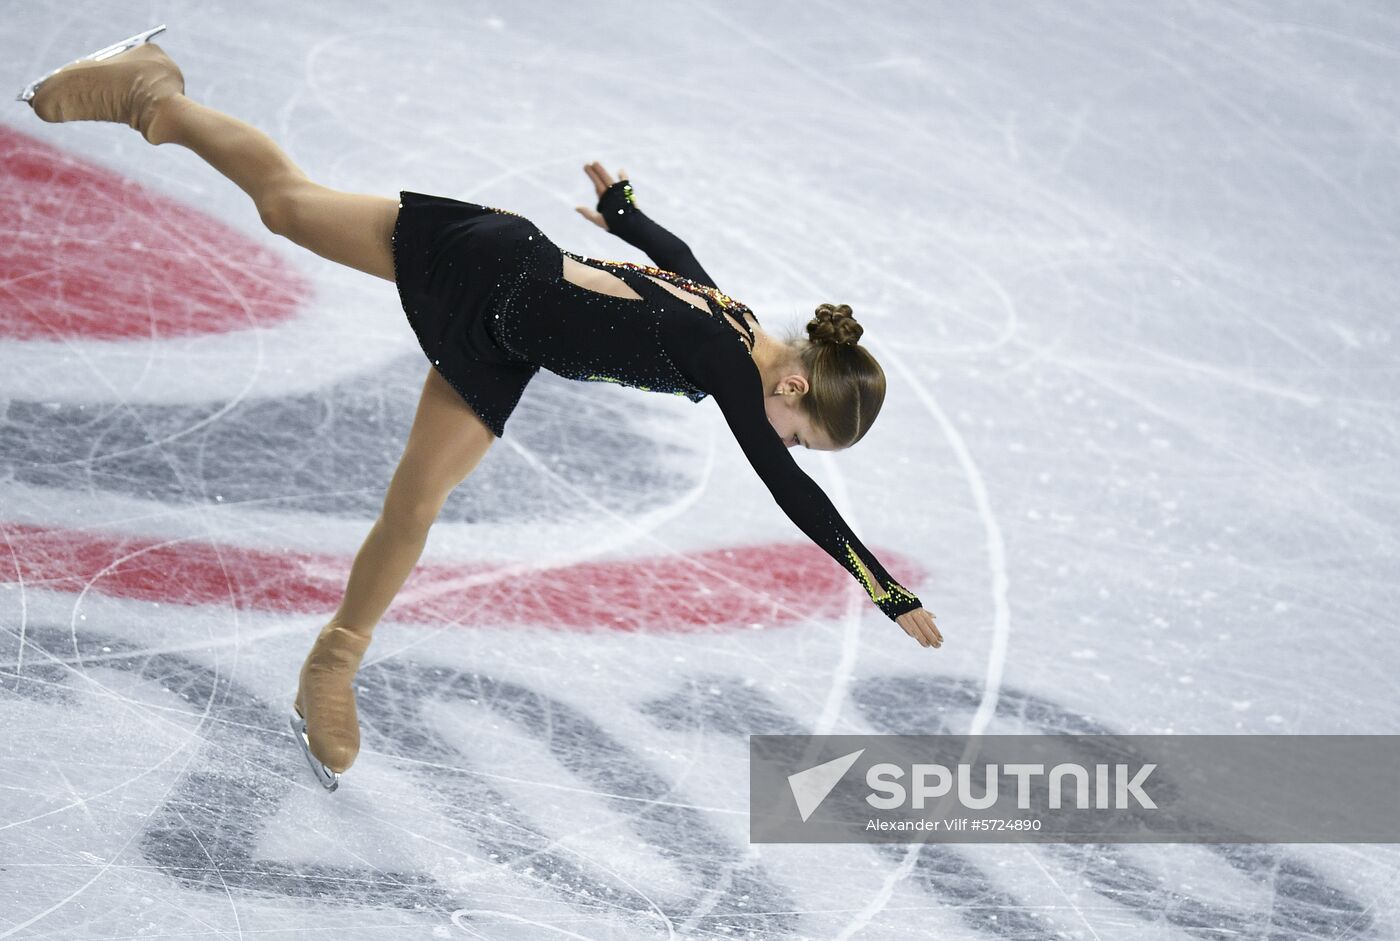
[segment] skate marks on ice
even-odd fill
[[[485,677],[394,662],[366,666],[357,680],[366,749],[398,756],[446,822],[456,825],[460,843],[448,851],[518,875],[518,892],[554,895],[567,915],[656,911],[650,922],[683,923],[704,896],[716,913],[708,920],[738,927],[751,920],[743,911],[790,912],[794,905],[762,871],[738,866],[745,849],[722,839],[698,812],[677,805],[668,782],[646,770],[646,762],[585,717],[544,694]],[[16,673],[12,657],[0,673],[5,699],[29,698],[71,719],[94,669],[121,671],[176,694],[193,715],[201,715],[206,747],[142,826],[138,850],[147,861],[189,890],[309,899],[361,909],[392,908],[425,913],[444,924],[455,910],[491,908],[469,892],[457,892],[423,871],[275,860],[257,852],[285,803],[307,787],[305,763],[285,730],[283,703],[267,703],[247,689],[181,655],[142,652],[118,640],[86,636],[75,643],[68,629],[29,625],[24,668]],[[692,896],[667,899],[664,911],[650,895],[578,860],[573,853],[544,849],[553,839],[511,808],[510,800],[473,773],[470,761],[429,729],[420,711],[424,701],[483,701],[547,744],[586,789],[625,796],[618,808],[643,844],[681,869]],[[763,915],[765,930],[780,928],[788,916]]]
[[[171,504],[237,504],[273,514],[290,510],[362,519],[375,517],[414,415],[427,361],[416,351],[307,393],[261,398],[212,398],[193,405],[113,400],[111,381],[101,377],[54,397],[45,383],[12,381],[8,400],[0,396],[0,478],[80,494],[128,496]],[[0,218],[11,235],[0,249],[0,292],[6,305],[0,333],[7,341],[70,341],[72,373],[100,373],[98,352],[127,343],[246,334],[310,315],[312,285],[282,256],[212,216],[101,165],[0,124]],[[679,462],[670,467],[653,435],[636,424],[640,401],[621,411],[601,397],[579,396],[567,381],[540,375],[531,385],[517,412],[512,434],[524,447],[548,453],[557,479],[592,480],[619,463],[622,488],[602,488],[592,499],[613,512],[645,510],[665,503],[674,493]],[[473,476],[471,487],[454,490],[442,511],[444,521],[498,522],[561,513],[554,482],[521,470],[521,457],[509,448],[496,448]],[[258,364],[228,352],[244,371],[255,372]],[[19,346],[15,371],[24,370]]]
[[[146,341],[210,335],[272,327],[296,317],[311,297],[311,285],[283,257],[195,206],[175,200],[95,162],[0,123],[0,225],[7,235],[0,245],[0,295],[5,303],[0,334],[6,340]]]
[[[416,409],[421,357],[416,354],[311,393],[184,404],[0,400],[0,477],[11,484],[13,521],[6,524],[16,579],[128,597],[189,604],[233,602],[242,609],[319,612],[339,602],[352,552],[381,505]],[[394,605],[399,617],[504,621],[565,629],[586,623],[626,630],[654,626],[662,609],[675,629],[688,630],[836,613],[848,577],[811,543],[781,544],[781,557],[763,543],[710,547],[614,561],[588,558],[620,529],[606,520],[666,519],[705,486],[703,460],[648,433],[658,414],[636,399],[621,411],[612,394],[580,396],[569,381],[540,375],[529,388],[519,410],[537,413],[512,431],[511,446],[494,446],[465,486],[454,489],[439,513],[435,533],[481,545],[479,534],[453,531],[452,524],[498,524],[497,539],[523,533],[514,550],[536,555],[529,541],[541,520],[558,533],[586,520],[575,550],[558,543],[549,579],[522,600],[492,571],[502,564],[490,557],[425,561]],[[219,525],[207,538],[181,531],[173,540],[168,523],[184,510],[219,509]],[[886,552],[887,565],[910,584],[921,575],[897,553]],[[790,565],[806,565],[812,572],[801,586],[784,577]],[[669,596],[643,590],[656,582],[673,586]]]
[[[245,505],[250,511],[304,511],[358,520],[376,517],[413,419],[424,369],[422,356],[415,354],[307,394],[184,405],[79,403],[14,398],[5,403],[5,421],[0,424],[0,474],[13,481],[75,493],[110,494],[177,504]],[[610,481],[590,497],[614,513],[641,513],[674,499],[682,464],[666,457],[664,446],[637,424],[637,408],[617,413],[603,396],[577,396],[562,379],[540,376],[529,386],[517,412],[569,413],[570,422],[551,421],[546,414],[517,421],[510,432],[525,448],[550,455],[550,467],[557,479]],[[438,518],[450,522],[504,522],[563,513],[555,482],[530,470],[512,448],[494,447],[472,476],[470,487],[459,487],[451,493]]]
[[[821,548],[776,542],[659,553],[651,557],[537,559],[528,563],[528,590],[521,591],[521,566],[500,559],[436,560],[419,565],[393,603],[391,620],[415,625],[432,624],[445,631],[520,625],[531,631],[595,634],[599,632],[711,635],[798,626],[804,618],[839,617],[846,572],[830,564]],[[11,579],[2,586],[23,606],[25,585],[119,600],[172,606],[177,609],[230,604],[235,612],[259,612],[279,623],[299,614],[323,617],[339,603],[353,556],[329,551],[300,551],[242,544],[225,538],[172,538],[164,534],[133,535],[113,532],[92,519],[92,508],[78,505],[68,526],[5,522],[0,527],[10,560]],[[812,566],[813,575],[783,583],[774,560],[791,567]],[[920,568],[891,552],[889,567],[899,578]],[[479,532],[472,534],[489,549],[499,545]],[[296,530],[293,522],[280,535]]]
[[[747,842],[711,822],[685,787],[662,772],[640,742],[629,745],[559,698],[514,681],[410,661],[386,660],[364,667],[357,681],[365,748],[344,794],[320,795],[285,727],[283,702],[269,702],[188,655],[145,651],[87,630],[79,638],[67,627],[31,623],[21,668],[13,634],[0,669],[0,702],[57,725],[94,718],[92,707],[120,697],[123,714],[157,712],[145,703],[162,688],[182,720],[194,720],[194,753],[148,815],[103,814],[103,828],[137,828],[125,838],[140,858],[186,892],[314,903],[329,913],[400,911],[439,926],[454,921],[485,931],[513,920],[581,926],[585,937],[611,925],[642,935],[805,937],[824,934],[830,916],[801,910],[801,875],[749,857]],[[1173,927],[1190,938],[1376,938],[1366,906],[1282,847],[1230,845],[1136,847],[1048,844],[1030,849],[1092,891],[1096,906],[1115,906],[1125,924]],[[908,886],[977,935],[1029,941],[1079,927],[1068,915],[1051,916],[1016,891],[1014,882],[978,863],[975,847],[919,846]],[[576,841],[527,807],[501,764],[464,751],[442,717],[461,723],[463,711],[505,726],[564,770],[559,800],[583,794],[604,808],[609,839],[629,834],[606,854],[579,852]],[[761,691],[731,677],[698,672],[680,689],[642,704],[637,713],[656,730],[724,740],[741,750],[749,733],[796,733],[804,726]],[[392,825],[370,802],[386,771],[400,779],[391,793],[415,792],[438,819],[415,824],[396,862],[327,861],[277,850],[324,836],[314,831],[343,814],[369,813]],[[862,679],[853,688],[853,702],[876,731],[947,733],[978,706],[974,682],[895,675]],[[152,770],[116,763],[102,794],[60,787],[42,767],[16,784],[34,796],[32,816],[2,823],[19,859],[81,857],[93,838],[66,837],[38,824],[107,800],[124,801],[123,787]],[[1141,862],[1170,863],[1179,854],[1213,858],[1257,887],[1250,907],[1185,897]],[[997,717],[1031,732],[1105,735],[1113,730],[1033,695],[1005,688]],[[656,861],[643,878],[625,874],[610,859],[625,851]],[[881,844],[851,852],[873,852],[893,870],[910,848]],[[444,869],[445,857],[467,860],[465,869]],[[307,807],[308,793],[337,804]]]
[[[1279,938],[1374,938],[1368,907],[1281,846],[1242,844],[1159,845],[1151,848],[1102,843],[1036,845],[1084,883],[1103,901],[1116,904],[1140,918],[1143,925],[1167,924],[1192,937],[1208,939]],[[852,699],[877,731],[890,734],[958,734],[981,703],[981,687],[973,681],[902,676],[864,679],[853,686]],[[1033,937],[1020,901],[968,874],[953,846],[921,846],[912,872],[930,893],[941,894],[950,902],[995,915],[979,926],[992,935],[1017,939]],[[1256,905],[1248,908],[1192,898],[1164,884],[1159,876],[1134,862],[1135,849],[1170,864],[1175,855],[1212,854],[1257,886]],[[1003,685],[998,701],[997,720],[1020,726],[1025,734],[1115,735],[1121,732],[1041,697]],[[876,848],[897,863],[907,850],[897,845],[881,845]]]

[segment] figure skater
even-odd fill
[[[800,336],[775,337],[762,329],[750,308],[722,293],[683,242],[638,211],[627,176],[614,180],[597,162],[585,168],[598,196],[597,209],[579,212],[648,254],[656,267],[595,259],[563,251],[526,218],[507,210],[402,190],[399,199],[335,191],[311,181],[262,131],[186,97],[181,70],[151,39],[163,25],[100,50],[35,81],[20,95],[45,122],[92,120],[127,123],[152,144],[176,143],[193,151],[249,195],[266,227],[323,257],[395,283],[409,324],[431,364],[401,458],[387,488],[381,511],[353,562],[343,600],[317,637],[301,669],[290,721],[311,768],[330,791],[360,750],[353,681],[377,624],[420,557],[430,527],[450,492],[473,471],[505,424],[530,379],[540,367],[572,380],[609,382],[717,403],[737,443],[782,510],[801,530],[854,576],[881,611],[924,647],[943,643],[932,614],[863,546],[816,483],[792,459],[790,447],[835,451],[852,446],[868,432],[882,405],[886,381],[877,360],[857,343],[864,332],[847,305],[821,304]]]

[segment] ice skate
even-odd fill
[[[141,132],[153,144],[151,128],[161,102],[173,95],[183,93],[184,83],[180,68],[149,38],[166,28],[159,26],[128,38],[75,61],[33,82],[20,93],[18,100],[28,101],[41,119],[50,122],[92,120],[125,123]]]
[[[359,729],[353,685],[362,657],[372,639],[370,635],[354,632],[339,626],[329,625],[322,630],[302,667],[291,723],[313,771],[328,790],[335,790],[340,775],[353,763],[359,751]]]
[[[290,717],[291,728],[313,772],[324,787],[329,791],[337,790],[340,774],[332,771],[316,758],[311,751],[307,734],[307,725],[305,719],[295,706]]]
[[[136,46],[146,42],[153,36],[165,30],[166,26],[162,25],[150,29],[92,53],[72,62],[102,61]],[[33,81],[18,95],[16,100],[27,101],[31,100],[42,83],[62,69],[61,67]]]

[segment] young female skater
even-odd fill
[[[100,120],[128,123],[153,144],[176,143],[193,151],[250,195],[267,228],[324,257],[395,283],[407,318],[431,364],[400,463],[388,486],[381,512],[354,560],[342,602],[319,634],[301,670],[291,722],[312,769],[330,791],[359,752],[359,729],[352,683],[376,625],[420,557],[430,527],[450,492],[475,469],[540,366],[572,380],[613,382],[699,401],[712,396],[750,463],[791,520],[858,580],[874,603],[922,646],[940,647],[942,636],[916,596],[894,580],[850,530],[820,488],[792,459],[788,447],[840,451],[864,437],[881,407],[886,386],[879,364],[858,342],[863,331],[846,306],[821,305],[806,326],[807,337],[779,339],[762,330],[750,309],[720,291],[683,242],[638,211],[626,178],[615,181],[596,163],[586,168],[599,198],[597,211],[582,214],[646,252],[657,267],[599,260],[562,251],[528,220],[510,211],[405,191],[399,199],[339,192],[314,183],[260,130],[185,97],[182,71],[151,39],[163,25],[117,43],[43,77],[20,94],[44,121]]]

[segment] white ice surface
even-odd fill
[[[1200,845],[1106,847],[749,845],[746,735],[751,732],[1062,731],[1081,716],[1121,733],[1394,733],[1400,723],[1400,440],[1396,305],[1400,288],[1400,8],[1386,3],[400,3],[147,2],[7,4],[0,86],[13,88],[86,51],[161,21],[192,96],[265,129],[319,182],[362,193],[418,190],[514,209],[572,251],[643,261],[572,211],[592,199],[582,163],[628,168],[641,206],[688,241],[706,268],[772,330],[800,322],[823,300],[852,303],[890,380],[884,412],[861,446],[836,455],[796,452],[868,545],[919,560],[927,574],[913,587],[940,621],[943,649],[920,649],[849,584],[844,606],[761,630],[619,632],[387,619],[365,663],[365,748],[335,795],[317,788],[284,728],[300,662],[324,615],[230,602],[183,605],[24,578],[45,544],[16,537],[20,525],[352,558],[397,459],[426,366],[390,285],[320,259],[263,230],[247,198],[193,155],[106,124],[46,125],[13,101],[4,124],[207,213],[277,253],[314,287],[294,321],[209,337],[128,342],[0,340],[0,526],[10,543],[0,607],[0,938],[553,938],[1396,939],[1400,858],[1390,844],[1255,847],[1252,860]],[[743,461],[714,406],[542,375],[430,540],[423,562],[552,566],[803,542]],[[263,444],[266,402],[295,414],[335,452],[291,489],[290,453]],[[107,473],[101,461],[161,415],[141,462]]]

